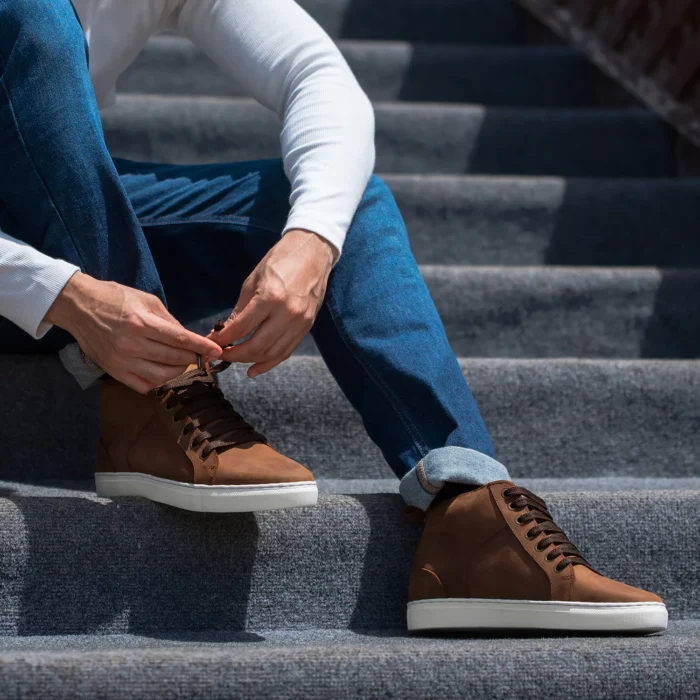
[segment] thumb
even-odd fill
[[[227,320],[223,323],[218,319],[214,328],[207,337],[223,347],[227,346],[240,337],[237,326],[241,324],[237,323],[248,306],[254,295],[255,289],[252,284],[245,283],[241,289],[237,302]]]

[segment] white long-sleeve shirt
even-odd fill
[[[190,39],[263,105],[276,112],[282,120],[281,147],[285,170],[291,183],[290,213],[284,231],[298,228],[313,231],[331,242],[339,251],[374,165],[374,123],[372,107],[334,43],[308,14],[292,0],[73,0],[88,42],[90,55],[89,71],[100,109],[114,103],[116,79],[141,51],[150,36],[162,30],[176,31]],[[37,339],[51,328],[41,321],[58,294],[78,268],[68,262],[56,260],[0,231],[0,313]]]

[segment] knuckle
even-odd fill
[[[286,297],[285,291],[279,287],[271,287],[264,292],[264,299],[269,302],[274,303],[280,303],[284,301]]]
[[[294,299],[288,301],[286,305],[287,312],[292,316],[296,318],[303,318],[306,312],[306,308],[302,301]]]
[[[131,345],[129,340],[127,336],[121,335],[117,335],[113,340],[112,344],[114,349],[119,353],[125,353],[129,351]]]
[[[186,332],[182,330],[178,330],[174,332],[173,338],[175,342],[179,345],[184,345],[187,343],[188,337]]]

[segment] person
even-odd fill
[[[506,467],[495,459],[492,443],[411,253],[404,223],[387,186],[375,174],[373,109],[333,42],[293,0],[74,0],[4,0],[0,5],[0,152],[3,164],[0,177],[0,350],[6,352],[59,352],[64,364],[84,387],[101,377],[102,429],[98,446],[96,485],[100,496],[137,495],[195,511],[248,511],[315,504],[318,489],[309,470],[277,452],[237,413],[218,388],[214,377],[232,363],[248,363],[251,379],[286,361],[309,330],[334,379],[362,417],[366,430],[400,480],[400,491],[409,507],[426,519],[409,578],[409,630],[508,627],[650,632],[666,628],[667,612],[660,597],[600,576],[556,525],[543,500],[511,482]],[[280,115],[282,160],[204,165],[151,164],[110,158],[97,109],[113,102],[115,80],[154,32],[170,29],[189,38],[262,104]],[[230,317],[205,337],[186,330],[183,324],[229,306]]]

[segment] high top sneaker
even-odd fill
[[[553,520],[544,501],[527,490],[507,481],[497,481],[454,497],[437,500],[426,512],[425,529],[414,556],[409,585],[408,630],[451,630],[526,629],[607,632],[657,632],[667,628],[667,609],[658,596],[607,578],[596,572]]]
[[[98,496],[140,496],[188,510],[211,512],[242,512],[314,505],[317,500],[317,486],[311,473],[303,466],[277,452],[238,414],[224,397],[210,372],[191,366],[184,374],[143,395],[112,379],[105,380],[101,392],[102,429],[98,447],[96,487]],[[220,362],[210,370],[215,374],[228,367],[228,363]]]

